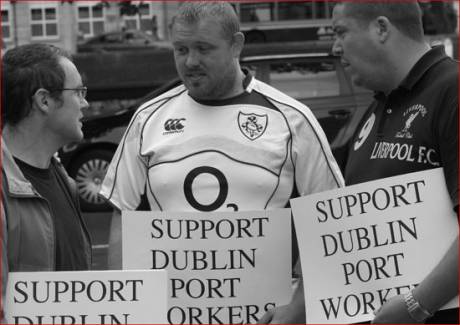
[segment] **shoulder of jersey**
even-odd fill
[[[309,108],[304,104],[288,95],[269,85],[261,81],[254,78],[253,83],[252,89],[258,92],[266,98],[276,106],[284,105],[288,107],[304,110],[309,110]]]
[[[185,86],[181,84],[159,95],[158,96],[143,103],[137,108],[132,120],[141,118],[144,116],[148,115],[169,100],[174,98],[185,92],[186,90]]]
[[[138,110],[142,110],[148,107],[154,107],[158,104],[162,103],[167,100],[175,97],[186,91],[185,85],[181,84],[175,87],[144,103],[138,108]]]
[[[152,99],[145,102],[139,106],[134,114],[131,119],[130,124],[134,123],[139,124],[143,124],[148,117],[156,110],[164,104],[169,100],[174,98],[185,92],[186,90],[185,86],[182,84],[167,91]]]

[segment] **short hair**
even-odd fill
[[[176,23],[180,22],[188,24],[194,24],[199,22],[200,20],[208,18],[215,18],[220,24],[222,28],[222,36],[227,40],[231,40],[234,34],[240,31],[240,24],[234,8],[228,2],[220,1],[187,1],[180,4],[177,14],[173,18],[171,24],[172,28]]]
[[[380,16],[386,16],[390,21],[401,33],[410,38],[417,41],[423,41],[424,36],[423,32],[422,13],[420,6],[417,1],[413,0],[400,1],[388,0],[366,0],[368,1],[345,2],[340,3],[344,6],[344,13],[348,16],[355,18],[358,22],[367,23]]]
[[[71,60],[70,55],[65,51],[55,46],[47,44],[28,44],[16,47],[9,50],[5,53],[2,59],[3,70],[2,79],[2,86],[3,90],[2,99],[2,118],[3,122],[12,126],[16,125],[31,113],[32,109],[32,97],[38,89],[43,88],[49,90],[52,97],[60,100],[62,92],[53,91],[53,89],[60,89],[64,87],[65,79],[65,73],[59,62],[61,57]]]

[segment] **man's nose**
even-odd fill
[[[82,104],[80,108],[81,110],[85,109],[89,107],[89,105],[88,101],[84,98],[83,97],[81,101],[82,103]]]
[[[189,67],[193,67],[199,65],[200,60],[199,57],[199,53],[198,55],[197,51],[190,51],[188,54],[186,61],[186,66]]]
[[[334,41],[332,48],[332,54],[336,56],[340,56],[344,53],[343,52],[342,48],[338,39],[336,38]]]

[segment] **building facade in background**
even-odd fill
[[[71,1],[67,0],[57,1],[8,1],[0,0],[1,11],[2,39],[5,47],[8,48],[23,44],[34,42],[44,42],[60,46],[74,53],[76,49],[77,42],[104,32],[118,31],[124,28],[141,29],[151,35],[155,34],[158,39],[169,39],[168,30],[168,21],[177,8],[179,2],[161,1],[133,1],[128,3],[101,1]]]
[[[46,42],[62,47],[74,53],[77,42],[105,32],[119,31],[124,28],[142,30],[160,40],[169,40],[169,27],[170,21],[181,1],[126,1],[120,2],[104,0],[100,1],[85,1],[73,0],[49,1],[0,0],[3,47],[8,48],[32,42]],[[332,9],[335,1],[318,1],[289,2],[283,1],[276,2],[244,1],[234,3],[235,9],[240,18],[248,43],[280,41],[296,41],[325,39],[333,37],[330,22]],[[421,5],[425,12],[424,21],[427,33],[432,34],[458,32],[458,1],[432,1],[420,0]]]

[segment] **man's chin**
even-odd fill
[[[197,99],[204,99],[202,100],[208,99],[208,92],[203,89],[203,87],[195,87],[191,86],[193,87],[187,87],[188,91],[190,96]]]
[[[83,140],[84,139],[84,135],[82,131],[81,132],[81,129],[79,133],[75,135],[75,139],[72,140],[72,142],[79,142]]]
[[[352,81],[354,85],[354,86],[361,87],[365,87],[363,83],[362,79],[356,76],[352,76]]]

